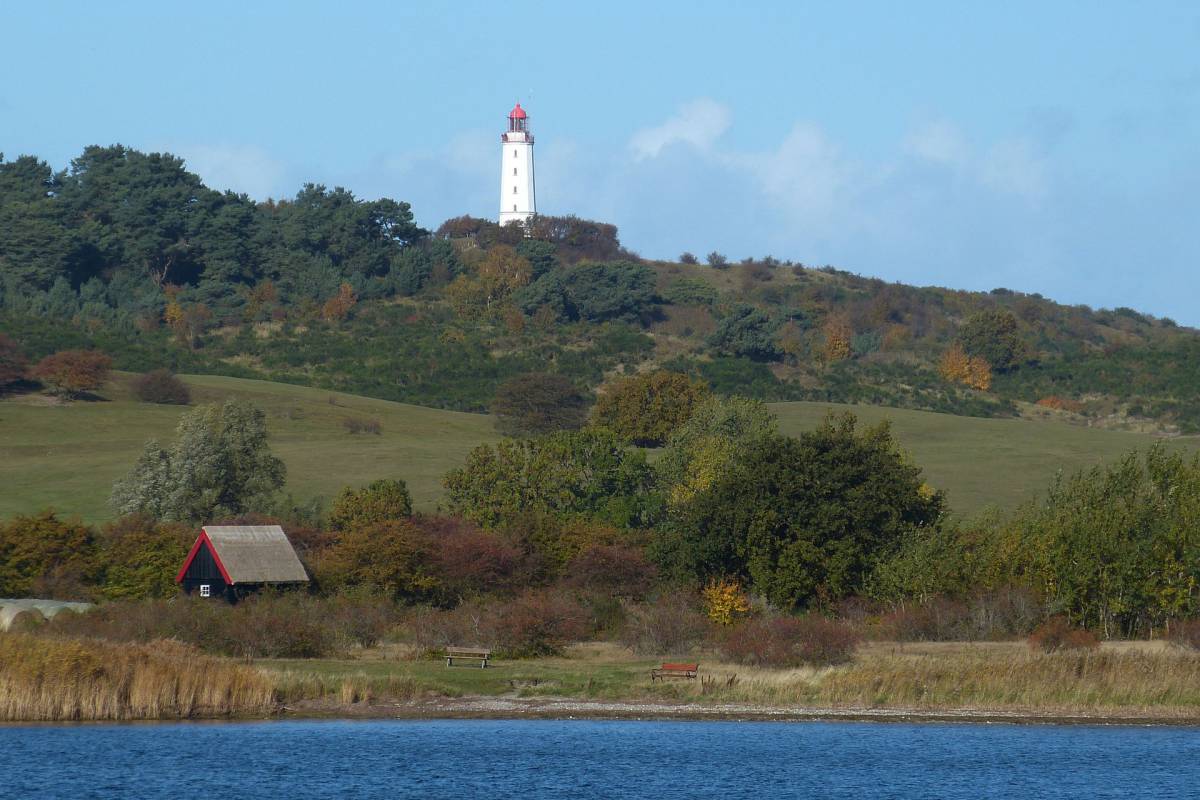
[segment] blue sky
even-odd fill
[[[260,197],[292,195],[305,180],[346,186],[362,196],[407,199],[426,227],[461,213],[495,217],[498,198],[498,134],[515,99],[527,106],[536,135],[539,210],[616,222],[626,245],[648,257],[673,257],[685,250],[786,258],[906,282],[978,289],[1002,286],[1095,306],[1130,306],[1200,326],[1200,8],[1195,2],[820,3],[640,2],[573,3],[473,2],[404,4],[380,2],[26,3],[10,0],[0,7],[0,151],[10,158],[32,152],[61,168],[88,143],[177,152],[210,184]]]

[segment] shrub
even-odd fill
[[[692,252],[685,251],[677,258],[681,264],[694,265],[698,263],[697,257]]]
[[[411,496],[404,481],[397,479],[379,479],[360,489],[345,487],[337,497],[330,512],[328,523],[334,530],[345,530],[409,517],[412,513]]]
[[[706,384],[679,373],[659,370],[626,378],[617,382],[599,398],[592,416],[595,424],[609,429],[638,446],[660,446],[679,427],[689,420],[697,407],[712,395]]]
[[[59,351],[43,358],[32,370],[33,376],[48,386],[52,392],[66,398],[73,398],[100,388],[108,378],[113,360],[107,355],[99,351],[77,350]]]
[[[1054,616],[1041,625],[1029,636],[1029,646],[1047,653],[1063,650],[1092,649],[1099,647],[1098,638],[1090,631],[1072,627],[1066,617]]]
[[[729,356],[744,357],[757,361],[770,361],[780,358],[781,352],[774,338],[780,324],[766,313],[750,305],[740,304],[731,309],[728,315],[719,322],[715,331],[705,341],[716,353]]]
[[[397,599],[421,599],[431,596],[438,589],[438,581],[431,569],[431,542],[409,519],[392,519],[385,521],[354,526],[342,531],[335,542],[323,551],[315,561],[314,568],[321,586],[331,588],[359,587],[382,593]]]
[[[878,630],[880,637],[894,641],[967,641],[1008,639],[1027,636],[1044,616],[1043,606],[1026,587],[1006,586],[998,589],[979,593],[965,600],[938,596],[894,609],[880,618]]]
[[[440,583],[443,597],[455,601],[485,593],[511,593],[531,582],[533,570],[526,553],[496,533],[483,531],[469,523],[451,518],[430,518],[417,521],[431,541],[437,544],[432,550],[432,568]]]
[[[546,591],[529,591],[512,601],[494,609],[496,640],[503,654],[510,658],[537,657],[559,655],[567,644],[580,638],[584,633],[585,614],[579,605],[564,596]]]
[[[921,603],[898,608],[884,615],[880,622],[880,631],[886,639],[902,642],[925,641],[955,641],[976,638],[969,635],[969,610],[965,602],[938,596]]]
[[[659,596],[654,602],[645,604],[627,604],[625,623],[620,635],[621,642],[639,655],[661,655],[686,653],[699,644],[709,632],[710,626],[706,618],[695,606],[695,596],[680,592]]]
[[[718,293],[715,287],[703,280],[691,278],[680,278],[667,286],[663,293],[663,299],[667,302],[678,306],[697,305],[711,306],[718,300]]]
[[[725,626],[732,625],[736,619],[750,612],[749,600],[738,581],[723,579],[710,581],[702,593],[708,618],[715,624]]]
[[[1014,369],[1027,357],[1028,347],[1019,335],[1017,319],[1010,311],[1003,309],[994,309],[975,313],[965,321],[958,335],[958,341],[967,355],[983,358],[995,372],[1002,373]]]
[[[860,637],[852,627],[840,622],[812,615],[802,617],[770,617],[746,620],[729,631],[721,645],[721,653],[726,659],[743,664],[773,667],[793,667],[802,665],[825,666],[846,663],[852,658]]]
[[[1170,640],[1177,645],[1192,650],[1200,650],[1200,619],[1180,620],[1172,629],[1170,633]]]
[[[35,595],[57,599],[89,599],[98,571],[95,531],[77,520],[60,520],[53,511],[44,511],[30,516],[17,516],[5,524],[0,524],[0,597],[23,597]]]
[[[559,430],[573,430],[581,427],[586,417],[586,397],[570,379],[563,376],[545,373],[527,373],[507,380],[498,387],[490,410],[496,417],[497,428],[508,435],[541,434]]]
[[[135,395],[144,402],[164,404],[188,405],[191,400],[190,392],[186,384],[170,371],[165,369],[158,369],[138,376],[133,380],[132,384]]]
[[[332,653],[335,649],[335,635],[329,620],[314,599],[295,593],[247,598],[231,609],[220,609],[228,612],[225,618],[230,654],[248,658],[316,658]]]
[[[348,432],[352,434],[365,433],[377,435],[381,435],[382,431],[382,424],[378,419],[348,418],[343,419],[343,425]]]
[[[130,515],[107,524],[102,528],[98,537],[101,565],[104,571],[100,593],[108,600],[174,597],[179,592],[174,580],[176,571],[186,556],[195,538],[195,532],[182,524],[160,523],[143,515]]]
[[[567,565],[564,580],[566,586],[586,594],[641,599],[650,589],[657,574],[656,568],[648,561],[640,548],[617,544],[609,545],[597,544],[589,547],[578,555]]]
[[[657,498],[652,492],[653,474],[643,452],[629,450],[621,439],[609,431],[594,430],[562,431],[535,440],[506,440],[473,448],[464,466],[448,472],[444,479],[447,509],[484,526],[495,526],[529,513],[593,517],[622,527],[644,524],[656,510]]]
[[[412,643],[425,654],[439,654],[448,646],[474,646],[490,648],[496,648],[496,637],[492,623],[494,619],[494,602],[466,602],[450,610],[427,607],[417,608],[411,612],[405,621],[404,628],[412,633]]]
[[[412,630],[415,644],[427,653],[438,652],[451,645],[471,645],[491,648],[506,658],[523,658],[559,655],[567,644],[580,638],[586,631],[586,615],[582,607],[563,595],[542,590],[531,590],[508,602],[467,602],[451,610],[422,609],[414,612],[407,627]]]
[[[7,385],[21,380],[25,377],[27,362],[25,355],[17,343],[5,334],[0,333],[0,390]]]
[[[728,260],[726,256],[716,251],[711,251],[706,257],[706,263],[710,266],[719,269],[724,269],[728,267]]]
[[[178,598],[171,600],[114,601],[78,614],[64,610],[38,630],[58,636],[83,636],[119,642],[147,642],[171,638],[197,647],[209,653],[248,658],[301,658],[327,656],[343,652],[352,647],[373,645],[401,619],[395,605],[379,595],[358,591],[323,600],[296,592],[266,592],[246,598],[236,606],[199,598]]]

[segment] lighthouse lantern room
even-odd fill
[[[508,116],[508,129],[502,134],[501,189],[499,223],[505,225],[513,222],[526,223],[536,212],[533,152],[534,138],[528,127],[529,117],[518,102]]]

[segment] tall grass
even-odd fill
[[[1155,651],[1073,650],[1050,653],[991,652],[984,650],[939,657],[881,656],[864,660],[821,680],[819,696],[830,703],[863,706],[888,705],[920,708],[975,707],[1012,710],[1073,711],[1123,710],[1132,712],[1183,713],[1194,715],[1200,708],[1200,659],[1193,654],[1169,650]]]
[[[276,693],[269,679],[254,668],[202,655],[193,648],[175,642],[161,641],[144,644],[116,644],[94,640],[46,638],[24,634],[0,634],[0,721],[128,720],[209,717],[269,712],[276,707]]]
[[[1175,649],[1118,651],[1114,650],[1061,651],[1047,654],[1016,647],[987,648],[978,646],[943,652],[859,655],[852,664],[836,667],[773,670],[716,664],[707,666],[708,686],[671,686],[669,694],[680,698],[701,695],[710,700],[780,706],[800,705],[860,709],[885,708],[930,711],[963,710],[1073,714],[1110,713],[1119,715],[1196,716],[1200,709],[1200,656]]]

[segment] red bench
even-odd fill
[[[651,669],[651,680],[664,680],[667,678],[697,679],[699,663],[663,663],[660,668]]]

